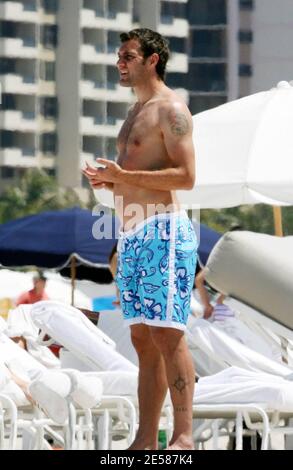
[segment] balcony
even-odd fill
[[[82,116],[81,119],[81,131],[83,135],[92,135],[108,137],[112,137],[116,138],[118,134],[123,123],[123,120],[113,120],[109,119],[110,124],[108,123],[101,123],[100,120],[90,116]]]
[[[103,101],[124,102],[128,103],[132,101],[132,94],[130,88],[122,87],[117,83],[105,83],[100,81],[88,80],[83,80],[81,84],[81,94],[82,98],[85,98]]]
[[[2,92],[7,93],[31,94],[35,94],[37,90],[37,86],[36,84],[35,77],[32,75],[23,76],[19,74],[8,74],[0,76],[0,81],[2,88]]]
[[[7,20],[23,22],[28,22],[33,23],[38,22],[38,13],[35,6],[35,2],[25,2],[7,1],[0,4],[0,19]]]
[[[105,51],[102,51],[98,48],[91,44],[83,44],[81,47],[81,60],[83,63],[96,64],[115,65],[117,61],[117,57],[116,53],[109,53]]]
[[[164,36],[182,37],[183,38],[188,37],[188,21],[185,19],[169,17],[162,17],[161,22],[158,29],[158,32]]]
[[[15,147],[11,148],[0,148],[0,166],[16,166],[25,168],[34,167],[38,166],[38,163],[35,157],[35,150],[30,147],[18,148],[20,147]]]
[[[35,112],[26,112],[15,110],[6,110],[4,111],[0,111],[0,126],[7,130],[16,131],[33,132],[37,130],[37,127],[35,117]]]
[[[188,71],[188,58],[187,54],[181,53],[171,53],[171,56],[169,61],[167,64],[167,71],[170,72],[174,72],[187,73]]]
[[[132,29],[132,18],[130,13],[118,13],[120,12],[110,14],[106,18],[101,10],[101,12],[90,9],[83,9],[81,13],[81,27],[86,27],[109,30],[118,31],[126,31]]]
[[[1,37],[0,40],[0,53],[2,56],[15,58],[19,57],[32,59],[37,58],[38,52],[34,42],[31,38],[26,39],[16,38],[5,38]]]

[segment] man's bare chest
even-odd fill
[[[136,167],[141,166],[145,167],[144,159],[152,160],[152,155],[156,149],[158,154],[158,147],[160,148],[163,143],[160,128],[158,124],[158,120],[153,116],[141,112],[139,115],[128,117],[124,123],[120,131],[117,141],[117,145],[119,152],[119,156],[118,163],[125,168],[132,166]]]
[[[156,119],[156,116],[152,116],[149,112],[147,113],[142,113],[134,114],[128,117],[125,121],[122,127],[118,136],[118,146],[125,147],[131,145],[138,145],[143,143],[147,141],[149,137],[155,138],[159,133],[158,119]]]

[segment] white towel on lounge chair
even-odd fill
[[[121,371],[118,373],[115,371],[101,371],[96,373],[103,384],[103,390],[105,395],[111,395],[128,396],[136,399],[137,394],[138,380],[138,373],[136,372]]]
[[[237,366],[246,369],[258,372],[264,372],[283,377],[287,376],[292,372],[289,367],[271,359],[257,352],[252,350],[226,334],[226,333],[207,321],[202,319],[196,319],[190,326],[187,331],[188,338],[189,342],[199,348],[222,365],[230,366]]]
[[[32,397],[42,408],[49,417],[59,424],[64,425],[68,418],[68,407],[69,403],[68,399],[71,398],[78,407],[83,409],[92,408],[98,405],[101,399],[103,390],[101,380],[93,375],[87,376],[77,371],[69,370],[53,371],[40,372],[32,375],[32,381],[29,387],[29,391]]]
[[[7,319],[7,327],[5,332],[10,338],[17,337],[21,337],[25,338],[28,352],[43,365],[49,368],[60,368],[60,362],[48,347],[41,345],[38,341],[39,329],[32,320],[31,314],[32,304],[28,305],[20,305],[14,309],[10,310]]]
[[[216,374],[199,379],[195,393],[194,405],[201,403],[207,404],[244,403],[265,404],[267,409],[293,413],[293,382],[280,377],[269,374],[245,370],[237,367],[231,367]]]
[[[111,339],[95,326],[80,312],[76,309],[58,302],[48,301],[42,301],[33,305],[31,313],[33,320],[37,326],[65,347],[80,359],[90,365],[93,370],[121,370],[136,371],[138,368],[125,358],[114,349],[115,344]]]
[[[261,405],[265,404],[266,409],[288,412],[293,414],[293,381],[270,374],[250,371],[237,367],[230,367],[218,373],[200,379],[195,388],[193,403],[196,411],[196,404],[214,405],[221,404],[229,404],[233,405],[250,403],[251,404]],[[103,391],[105,395],[116,395],[132,397],[135,402],[137,395],[138,376],[136,373],[124,372],[117,374],[114,372],[98,372],[97,375],[103,384]],[[170,404],[170,398],[169,396],[164,404]]]
[[[49,371],[45,373],[40,372],[28,387],[30,393],[32,397],[49,417],[62,426],[65,423],[68,418],[68,406],[66,398],[70,395],[71,389],[71,381],[69,376],[58,371]]]
[[[96,372],[90,373],[82,373],[78,371],[70,369],[66,369],[62,371],[67,374],[70,378],[72,382],[72,391],[71,396],[76,404],[83,409],[97,407],[101,399],[103,391],[103,386],[102,382],[98,376]]]
[[[22,368],[24,370],[37,369],[41,369],[45,370],[46,368],[38,361],[33,357],[25,350],[21,348],[3,333],[0,333],[0,363],[3,362],[9,363],[14,360],[18,362],[19,368]]]
[[[22,304],[13,309],[9,311],[7,319],[7,333],[9,337],[16,337],[20,336],[27,337],[31,337],[38,338],[38,328],[33,322],[30,314],[32,306],[31,304]]]
[[[22,390],[13,380],[7,369],[4,365],[0,363],[0,392],[6,395],[19,407],[24,407],[30,405],[30,403]]]

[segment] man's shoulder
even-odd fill
[[[159,110],[159,122],[161,127],[165,129],[166,125],[168,129],[175,125],[177,129],[178,124],[183,125],[186,130],[190,130],[188,133],[187,131],[183,134],[191,134],[193,126],[192,120],[192,116],[185,102],[179,96],[175,94],[168,99],[163,100]]]
[[[161,117],[168,115],[171,112],[178,112],[186,114],[190,116],[191,116],[191,114],[186,103],[185,103],[184,99],[172,90],[169,91],[171,92],[166,95],[167,96],[162,96],[162,97],[159,101],[159,109]]]
[[[16,305],[28,303],[30,296],[30,291],[26,291],[26,292],[21,293],[18,298],[16,303],[18,304]]]

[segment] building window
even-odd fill
[[[40,66],[40,76],[42,80],[49,81],[55,81],[55,62],[43,61],[41,61]]]
[[[169,43],[169,47],[171,51],[171,53],[185,53],[187,52],[186,39],[184,38],[169,37],[168,39]]]
[[[50,49],[57,47],[58,41],[58,29],[57,25],[47,25],[47,24],[42,27],[42,39],[41,41],[43,46]]]
[[[12,167],[7,167],[5,166],[1,168],[1,177],[4,179],[10,179],[14,177],[15,173],[15,169]]]
[[[47,118],[54,118],[58,117],[58,102],[56,97],[41,97],[41,107],[40,105],[42,115]]]
[[[137,2],[133,2],[133,22],[140,22],[140,12],[139,3]]]
[[[226,92],[226,64],[207,64],[209,63],[193,64],[191,62],[189,69],[188,77],[187,82],[189,91],[206,92]]]
[[[15,133],[11,131],[2,130],[1,132],[0,130],[0,147],[3,148],[11,148],[15,147],[14,136]]]
[[[172,72],[174,73],[168,73],[167,76],[167,85],[172,88],[186,88],[186,79],[187,75],[184,73],[176,73]]]
[[[198,57],[221,58],[226,57],[226,32],[222,30],[217,30],[213,31],[207,30],[196,30],[191,32],[191,57]]]
[[[57,137],[56,133],[45,133],[41,135],[41,149],[44,154],[48,154],[46,153],[52,154],[56,154],[57,152]]]
[[[252,75],[252,66],[249,64],[240,64],[239,67],[239,76],[242,77],[251,77]]]
[[[192,96],[190,97],[189,108],[190,110],[192,115],[196,114],[203,111],[214,108],[223,104],[227,101],[227,97],[225,96]]]
[[[55,168],[51,168],[49,169],[45,169],[46,172],[49,176],[54,177],[56,176],[56,170]]]
[[[26,11],[37,11],[37,7],[36,2],[35,0],[28,0],[30,1],[25,1],[23,4],[23,9]]]
[[[226,0],[190,0],[187,4],[187,17],[190,25],[223,25],[227,23],[226,6]]]
[[[51,13],[56,13],[58,9],[58,0],[43,0],[42,5],[43,3],[43,8],[45,12],[50,14]]]
[[[239,6],[241,10],[253,10],[254,6],[254,0],[239,0]]]
[[[15,110],[16,108],[15,95],[13,94],[9,94],[3,93],[2,96],[2,102],[0,106],[3,110]]]
[[[239,42],[244,44],[251,43],[253,40],[253,32],[250,30],[240,30],[238,34]]]
[[[16,69],[16,63],[15,59],[13,59],[5,58],[1,57],[0,64],[0,74],[14,74]]]
[[[1,21],[0,36],[1,37],[9,38],[13,38],[17,37],[17,28],[16,23],[15,23],[12,21]]]
[[[186,5],[185,3],[179,3],[166,1],[162,1],[161,4],[161,22],[167,24],[172,24],[173,20],[176,18],[180,18],[185,19],[187,18]]]

